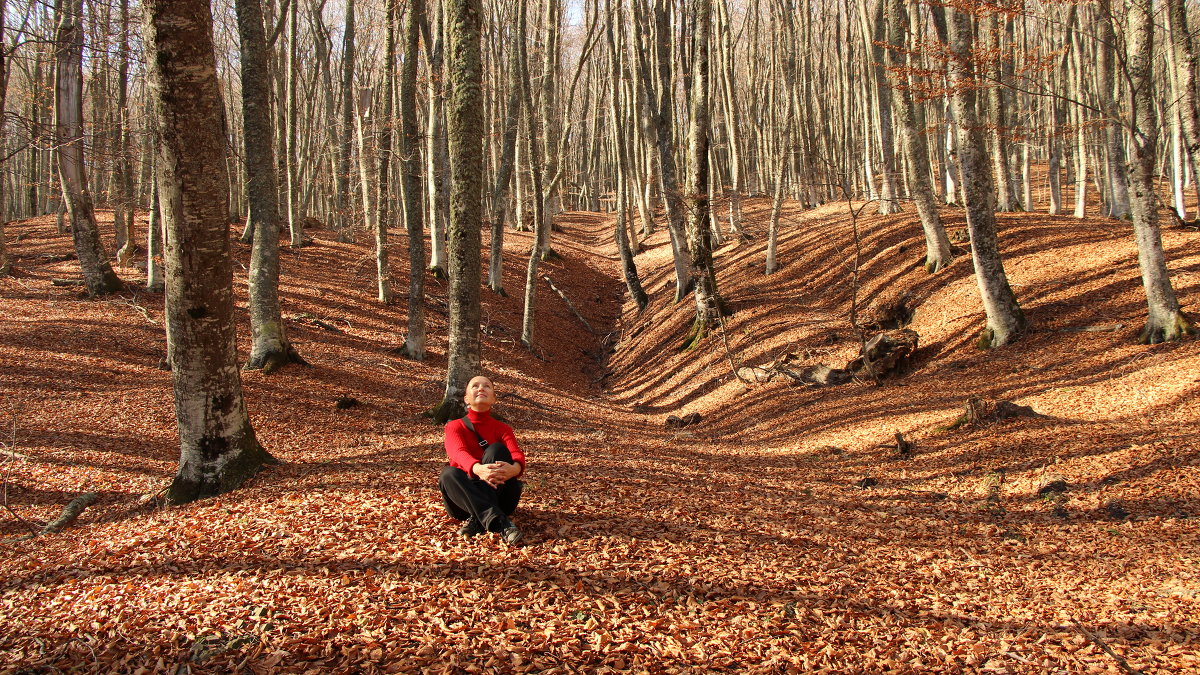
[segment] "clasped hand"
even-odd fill
[[[520,470],[520,464],[498,461],[488,464],[479,463],[473,466],[473,470],[476,476],[493,487],[497,488],[504,484],[507,480],[519,474]]]

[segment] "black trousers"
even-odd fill
[[[474,517],[488,529],[494,531],[516,510],[524,484],[512,477],[497,489],[484,481],[469,475],[459,468],[447,465],[443,470],[438,483],[447,513],[456,519],[463,520]],[[488,464],[498,461],[513,462],[511,454],[505,443],[497,441],[485,449],[481,463]]]

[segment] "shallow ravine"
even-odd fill
[[[983,355],[964,346],[973,310],[964,260],[941,278],[884,274],[913,235],[902,219],[875,220],[864,297],[886,284],[912,284],[924,297],[915,321],[928,349],[911,374],[883,385],[814,390],[774,382],[744,388],[732,378],[729,356],[753,364],[785,348],[815,359],[843,359],[849,339],[823,345],[831,332],[846,335],[837,254],[845,224],[834,211],[819,214],[824,249],[809,239],[800,213],[786,232],[781,276],[765,281],[757,274],[765,209],[748,202],[747,222],[754,241],[719,252],[723,284],[737,310],[711,348],[683,355],[673,350],[691,303],[669,304],[669,243],[657,232],[637,260],[653,302],[642,316],[622,307],[608,215],[565,213],[554,243],[564,256],[542,267],[601,335],[592,335],[547,286],[539,287],[538,336],[532,352],[519,345],[520,299],[528,234],[506,234],[506,299],[484,292],[484,360],[502,395],[500,406],[530,457],[526,494],[514,519],[527,533],[525,545],[510,549],[491,536],[463,541],[443,511],[433,482],[443,461],[440,433],[422,415],[441,392],[445,315],[432,308],[430,359],[413,364],[387,352],[402,339],[403,306],[379,307],[355,267],[367,250],[316,234],[317,244],[286,257],[285,314],[308,314],[344,329],[337,335],[296,317],[288,323],[312,368],[245,375],[248,403],[261,439],[287,463],[228,495],[179,508],[156,508],[152,497],[174,471],[169,385],[155,365],[163,342],[153,322],[162,309],[145,293],[110,301],[84,301],[48,281],[70,273],[70,262],[44,263],[38,256],[69,247],[46,222],[13,246],[27,275],[0,285],[0,394],[20,404],[16,440],[25,459],[6,466],[13,506],[27,519],[48,519],[78,490],[99,489],[103,499],[66,533],[3,546],[0,621],[19,630],[0,632],[0,670],[73,667],[86,671],[248,671],[761,672],[1080,672],[1115,668],[1100,641],[1146,673],[1199,670],[1197,525],[1200,448],[1177,430],[1200,419],[1197,385],[1155,375],[1200,370],[1195,342],[1140,349],[1118,335],[1055,332],[1062,326],[1134,322],[1136,302],[1053,313],[1045,305],[1089,293],[1085,261],[1052,272],[1079,283],[1025,298],[1042,326],[1018,349]],[[1019,400],[1051,416],[947,433],[935,429],[960,407],[967,391]],[[1097,260],[1122,249],[1120,234],[1085,221]],[[915,455],[902,459],[877,445],[898,428],[918,443]],[[1054,471],[1071,487],[1059,498],[1039,498],[1034,481]],[[1193,239],[1167,238],[1187,271],[1200,256]],[[1026,289],[1045,284],[1039,262],[1016,259]],[[664,426],[667,415],[701,412],[701,423],[679,429]],[[1196,303],[1197,274],[1181,273],[1184,302]],[[1137,415],[1120,410],[1124,389],[1140,392]],[[445,287],[433,282],[428,303],[444,310]],[[608,378],[597,362],[601,345],[611,346]],[[1005,471],[994,495],[983,489],[999,468]],[[341,411],[332,402],[343,394],[361,403]],[[6,538],[21,532],[12,519],[3,521]],[[1132,516],[1113,518],[1113,500]]]

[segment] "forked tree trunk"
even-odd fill
[[[55,109],[59,170],[65,198],[71,215],[71,228],[75,248],[88,294],[94,296],[116,292],[122,289],[122,283],[113,270],[101,242],[84,165],[83,94],[83,33],[81,25],[82,0],[60,0],[56,8],[59,14],[56,41],[56,90]]]
[[[170,503],[183,503],[233,490],[255,474],[263,464],[276,461],[258,444],[244,404],[237,361],[229,235],[224,111],[220,96],[212,38],[213,22],[208,0],[143,0],[146,24],[145,39],[160,145],[157,178],[162,196],[163,214],[167,227],[167,316],[176,411],[181,449],[179,469],[166,495]]]
[[[468,380],[478,373],[480,365],[479,337],[480,299],[480,263],[483,161],[483,116],[481,38],[482,9],[480,0],[445,0],[447,4],[447,39],[449,51],[447,81],[450,94],[447,109],[447,128],[450,150],[450,167],[452,175],[449,244],[450,273],[449,304],[449,342],[447,350],[447,373],[444,397],[433,413],[434,420],[441,424],[464,413],[463,393]]]
[[[270,371],[298,358],[287,339],[282,317],[278,291],[280,218],[273,146],[274,131],[272,123],[266,37],[260,0],[237,0],[236,7],[241,48],[240,60],[241,68],[244,155],[247,173],[247,190],[251,216],[255,221],[249,276],[249,302],[252,336],[251,352],[245,368]]]
[[[979,341],[981,348],[998,347],[1016,340],[1025,326],[1023,314],[1007,280],[999,250],[995,219],[995,192],[986,147],[976,113],[976,64],[973,59],[970,17],[960,9],[949,10],[950,82],[954,93],[952,97],[958,132],[958,156],[966,203],[966,215],[977,282],[986,316],[986,325]]]
[[[1179,339],[1194,330],[1182,313],[1168,274],[1158,223],[1158,197],[1155,193],[1158,126],[1152,78],[1153,38],[1153,0],[1130,0],[1128,4],[1130,32],[1128,38],[1127,66],[1129,75],[1129,108],[1133,111],[1132,124],[1135,159],[1133,165],[1131,209],[1140,270],[1148,304],[1148,320],[1140,335],[1141,342],[1151,344]]]
[[[401,121],[401,144],[403,180],[404,214],[408,240],[410,281],[407,314],[408,318],[407,333],[404,352],[409,359],[424,360],[426,349],[424,290],[425,258],[419,149],[420,140],[417,118],[416,82],[420,24],[424,15],[424,0],[411,0],[405,25],[404,61],[401,71],[399,98]]]

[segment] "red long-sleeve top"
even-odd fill
[[[461,419],[454,419],[445,426],[445,448],[450,464],[472,476],[472,467],[481,461],[484,450],[479,444],[476,436],[463,423]],[[517,443],[514,433],[511,427],[493,418],[489,412],[479,412],[468,409],[468,416],[476,430],[488,444],[498,441],[503,441],[509,450],[514,462],[520,464],[523,476],[525,465],[525,458]]]

